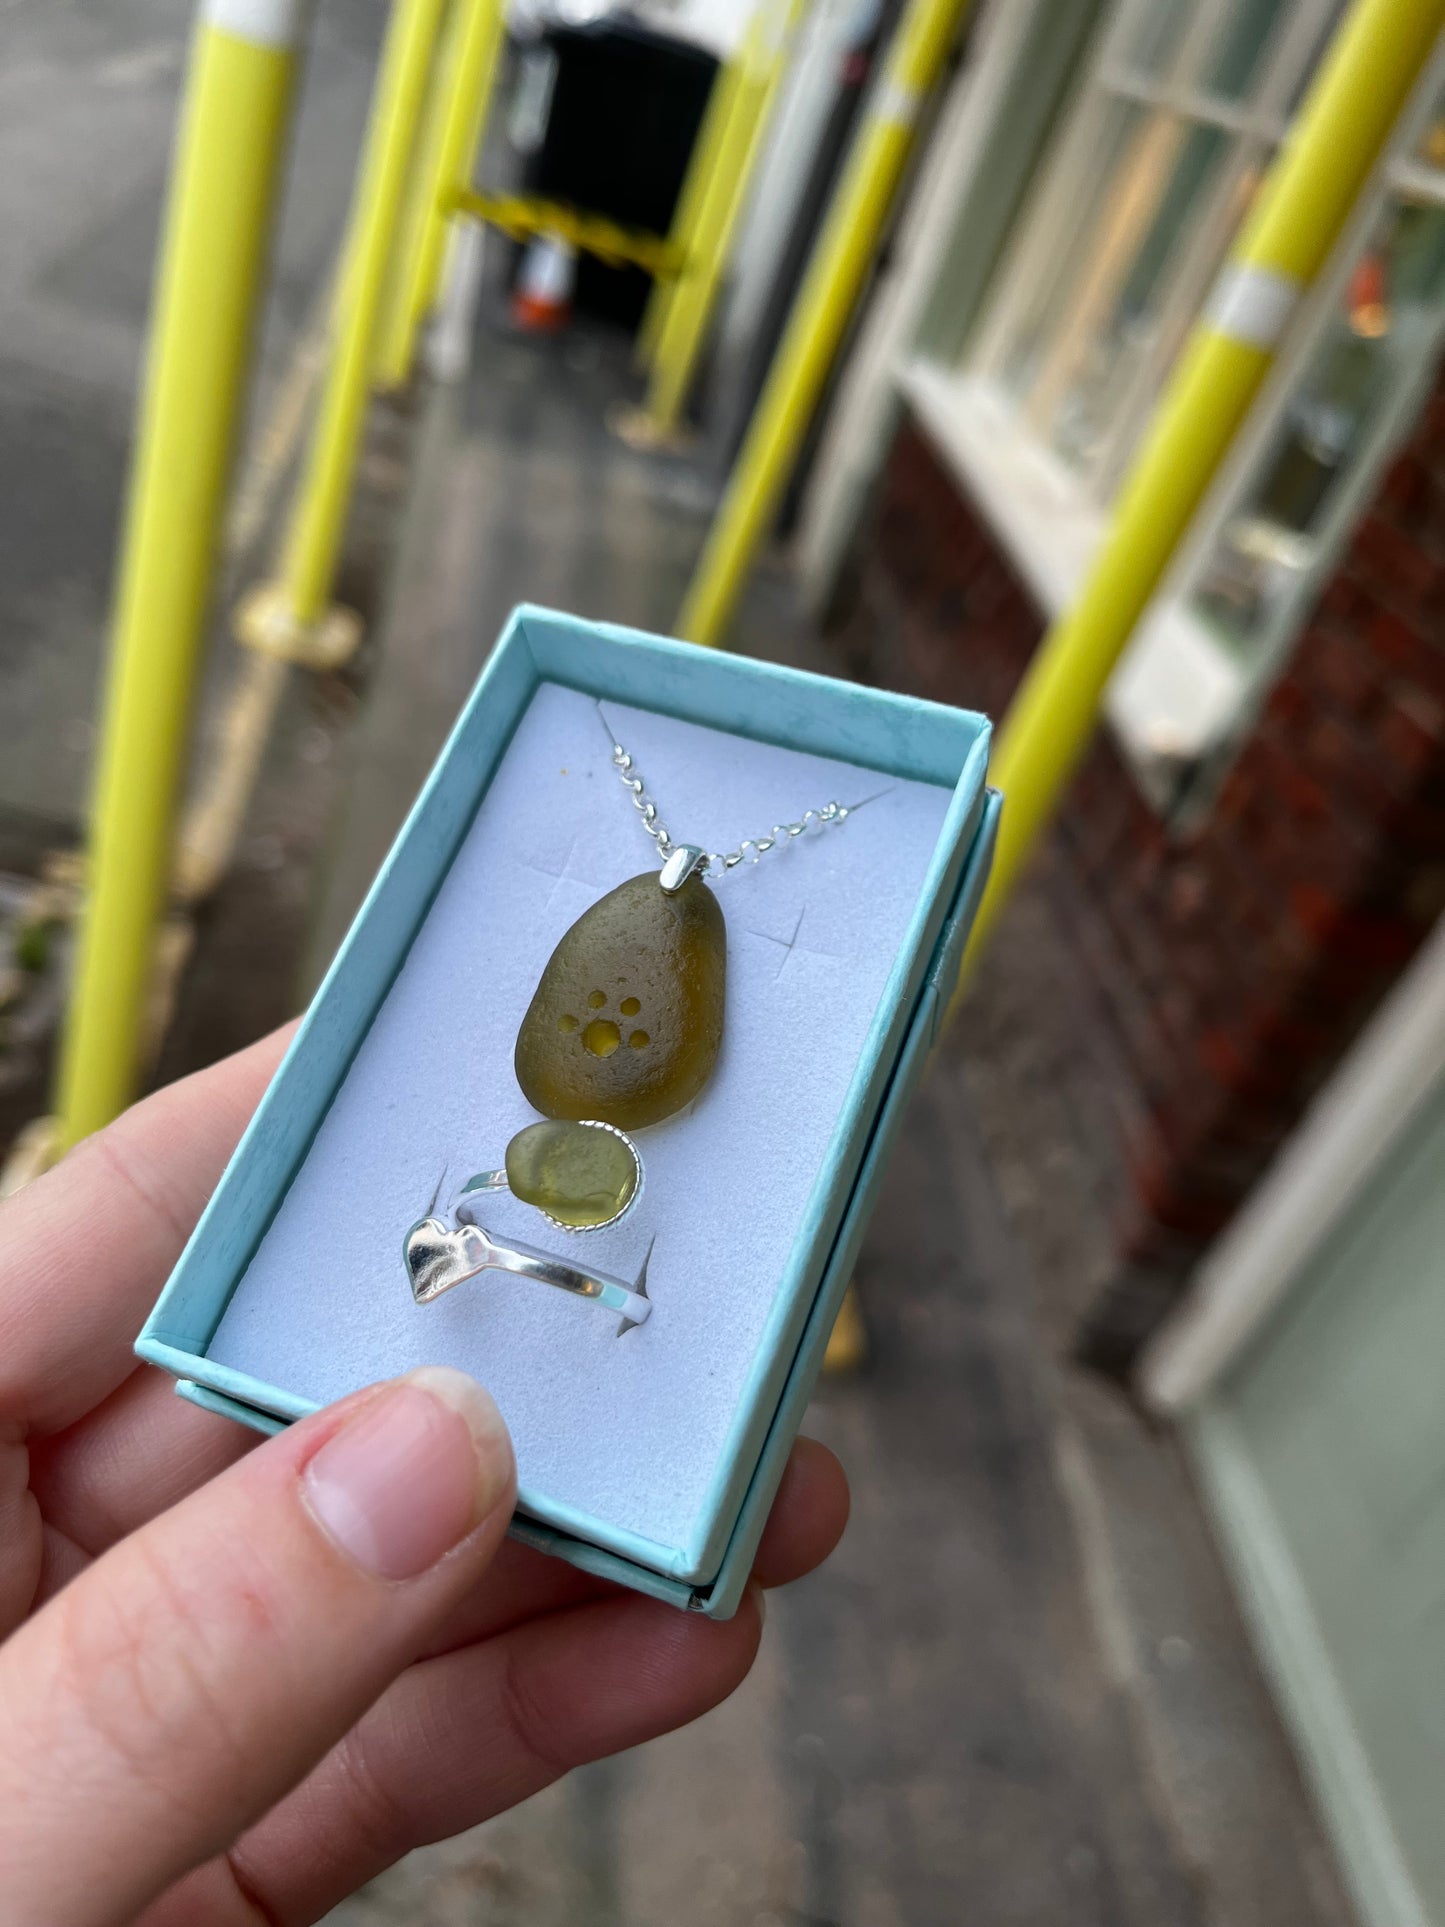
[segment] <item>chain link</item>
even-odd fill
[[[698,867],[708,874],[725,874],[747,858],[755,863],[778,844],[801,836],[814,826],[820,828],[845,821],[849,808],[831,800],[819,810],[807,809],[798,821],[774,825],[766,836],[743,840],[736,850],[726,853],[712,852],[705,855]],[[659,815],[656,804],[648,798],[643,779],[636,769],[631,755],[614,739],[611,760],[641,817],[642,825],[665,859],[678,847]]]

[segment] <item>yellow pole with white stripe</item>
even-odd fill
[[[667,239],[685,260],[694,246],[699,213],[726,142],[728,126],[736,106],[743,66],[742,50],[721,64],[715,75]],[[676,280],[657,279],[654,283],[635,340],[634,361],[639,368],[649,366],[677,284]]]
[[[870,93],[863,120],[678,619],[678,634],[711,646],[724,636],[753,557],[788,477],[886,223],[913,140],[918,111],[940,74],[969,0],[912,0],[896,31],[883,72]]]
[[[360,635],[359,619],[330,601],[349,509],[370,397],[373,360],[389,265],[445,0],[393,0],[351,207],[338,284],[327,369],[314,426],[292,506],[277,580],[252,590],[237,612],[237,632],[250,646],[318,667],[346,660]]]
[[[448,193],[468,186],[486,124],[504,32],[503,0],[451,0],[410,183],[377,359],[377,383],[385,390],[404,388],[411,375],[418,333],[438,301],[453,218],[445,209]]]
[[[1357,0],[1336,36],[1175,370],[1123,490],[1108,534],[1078,600],[1043,640],[1002,724],[991,774],[1006,798],[990,883],[972,934],[967,962],[974,960],[1091,737],[1108,679],[1265,378],[1286,324],[1323,266],[1426,64],[1445,21],[1445,0]]]
[[[789,61],[792,40],[806,7],[806,0],[766,0],[755,17],[759,27],[754,43],[742,57],[743,72],[733,119],[737,130],[714,168],[699,210],[691,254],[669,302],[652,357],[652,375],[641,411],[651,434],[662,438],[674,432],[693,379],[714,306]]]
[[[103,726],[91,822],[86,899],[60,1063],[58,1102],[62,1142],[69,1145],[104,1124],[133,1098],[141,1073],[143,1023],[156,937],[171,872],[176,809],[187,763],[192,719],[231,470],[243,412],[285,155],[301,40],[310,9],[291,0],[208,0],[197,15],[168,199],[119,565]]]

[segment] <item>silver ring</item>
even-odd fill
[[[652,1304],[645,1294],[646,1259],[635,1289],[605,1274],[591,1271],[525,1245],[500,1243],[473,1221],[451,1222],[430,1214],[411,1226],[404,1240],[403,1259],[414,1302],[424,1305],[488,1270],[498,1270],[568,1292],[621,1315],[623,1331],[642,1324],[650,1315]]]

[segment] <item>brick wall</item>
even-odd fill
[[[1114,1275],[1086,1318],[1078,1346],[1105,1369],[1123,1370],[1425,935],[1445,900],[1445,383],[1387,474],[1208,812],[1187,830],[1169,830],[1142,795],[1107,730],[1101,733],[1071,789],[1047,852],[1064,942],[1075,954],[1123,1084],[1114,1131],[1123,1178]],[[836,634],[860,673],[1000,716],[1044,625],[990,533],[919,430],[906,423],[896,439],[871,522],[860,534]]]

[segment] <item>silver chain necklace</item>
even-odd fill
[[[698,851],[687,869],[709,874],[724,874],[748,858],[755,863],[778,844],[804,835],[810,828],[842,823],[850,813],[848,807],[831,800],[818,810],[807,809],[798,821],[775,825],[765,837],[744,839],[735,850],[726,853]],[[613,736],[611,760],[642,819],[642,826],[653,840],[664,859],[672,859],[684,850],[693,853],[695,847],[677,843],[659,817],[657,805],[648,797],[642,776],[636,771],[633,758]],[[664,889],[678,872],[677,865],[665,865]]]

